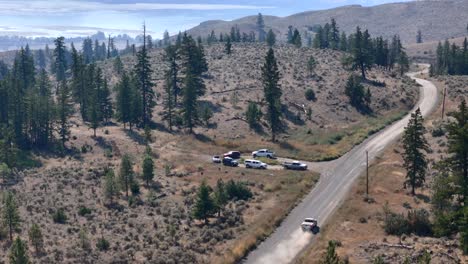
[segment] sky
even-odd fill
[[[254,15],[260,12],[265,15],[285,16],[305,11],[326,9],[345,5],[356,4],[367,6],[371,6],[385,3],[407,1],[383,0],[247,0],[228,1],[218,0],[77,0],[0,0],[0,35],[17,35],[35,37],[55,37],[62,35],[67,37],[91,35],[99,31],[114,35],[125,34],[133,36],[140,34],[143,22],[147,25],[147,29],[154,38],[160,38],[166,29],[172,34],[189,29],[204,21],[211,20],[231,20],[250,15]]]

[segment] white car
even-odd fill
[[[222,161],[221,157],[218,155],[216,155],[212,157],[212,162],[215,163],[221,163]]]
[[[314,233],[312,234],[317,234],[319,231],[318,222],[316,219],[312,218],[307,218],[301,223],[301,227],[303,231],[308,231]]]
[[[257,160],[253,160],[247,159],[249,160],[245,160],[244,163],[247,169],[248,168],[263,169],[267,169],[267,164]]]
[[[261,150],[254,151],[253,150],[252,155],[254,158],[261,157],[266,157],[271,159],[275,158],[275,153],[273,151],[266,149],[259,149]]]

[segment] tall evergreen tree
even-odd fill
[[[154,162],[152,158],[148,155],[145,155],[143,162],[142,169],[143,167],[143,178],[146,183],[146,186],[148,189],[150,181],[152,181],[154,177]]]
[[[340,38],[339,32],[339,28],[334,18],[331,19],[330,36],[329,35],[330,43],[330,48],[335,49],[335,50],[339,48]]]
[[[144,127],[148,126],[151,121],[152,117],[152,111],[156,104],[155,99],[155,95],[153,89],[154,84],[152,78],[152,72],[149,55],[147,50],[146,43],[146,27],[144,26],[143,42],[143,46],[137,55],[137,63],[135,66],[135,74],[137,78],[137,86],[139,90],[141,95],[142,109],[142,122],[141,126]]]
[[[193,211],[193,216],[197,219],[204,220],[206,225],[208,222],[208,217],[213,213],[216,208],[213,200],[210,195],[211,191],[211,188],[207,185],[205,180],[203,180],[201,184],[197,193],[197,196],[195,204]]]
[[[65,148],[65,144],[69,139],[70,131],[70,127],[69,118],[73,112],[73,108],[71,100],[71,93],[67,84],[63,81],[57,86],[57,112],[58,132],[60,139],[62,143],[62,148]]]
[[[207,71],[208,68],[202,46],[196,44],[192,37],[184,34],[181,46],[181,54],[183,74],[185,75],[183,81],[183,117],[185,125],[189,130],[191,134],[198,120],[198,97],[204,94],[206,89],[202,76],[203,73]]]
[[[358,26],[355,33],[354,38],[354,48],[352,51],[351,64],[351,68],[354,70],[360,69],[361,73],[363,79],[366,79],[366,71],[372,68],[372,57],[370,51],[370,42],[369,35],[367,29],[363,34]]]
[[[133,165],[131,161],[130,157],[127,153],[122,156],[120,168],[120,180],[122,187],[123,191],[126,193],[126,197],[128,198],[129,190],[134,181],[134,176]]]
[[[449,162],[455,176],[457,185],[460,189],[459,193],[466,207],[468,204],[468,109],[465,101],[463,100],[460,104],[457,111],[450,114],[455,120],[450,122],[447,128],[448,132],[448,151],[451,155]]]
[[[28,248],[26,242],[22,241],[20,237],[17,237],[14,241],[11,247],[9,257],[9,263],[12,264],[28,264],[30,263],[28,253]]]
[[[54,54],[54,63],[53,65],[55,70],[56,78],[57,82],[61,82],[65,81],[66,75],[67,66],[66,55],[66,49],[64,41],[64,37],[58,37],[58,38],[54,40],[55,45]]]
[[[270,29],[267,34],[266,39],[266,41],[269,47],[273,47],[275,45],[276,41],[276,36],[272,29]]]
[[[425,175],[427,168],[427,161],[423,151],[429,151],[428,143],[424,137],[425,129],[423,123],[423,118],[418,107],[415,113],[412,114],[408,124],[404,131],[403,142],[404,151],[402,155],[404,160],[404,166],[407,171],[405,186],[411,186],[411,194],[415,196],[415,189],[422,186],[425,181]]]
[[[106,175],[104,179],[103,187],[104,197],[112,204],[114,203],[114,199],[119,196],[119,188],[118,183],[115,177],[115,174],[113,170],[109,170],[106,174]]]
[[[177,47],[170,45],[165,50],[165,59],[168,64],[169,68],[165,73],[165,84],[164,107],[163,118],[168,121],[169,130],[172,131],[174,115],[177,104],[177,99],[180,92],[179,81],[179,76],[178,78],[179,70],[179,66],[177,62],[180,58],[178,54]]]
[[[227,38],[227,40],[225,44],[225,50],[226,54],[230,55],[232,51],[232,47],[231,38]]]
[[[130,117],[132,101],[132,89],[131,85],[132,85],[130,78],[126,72],[124,72],[121,79],[117,85],[116,108],[116,114],[117,120],[123,123],[125,128],[126,124],[130,122]]]
[[[37,255],[38,254],[39,254],[43,248],[44,242],[43,235],[39,225],[35,224],[33,224],[30,229],[28,233],[29,237],[29,239],[34,247]]]
[[[262,79],[264,91],[265,100],[267,104],[267,118],[270,128],[272,135],[272,141],[275,141],[277,134],[281,131],[282,127],[281,116],[282,116],[281,105],[281,99],[282,93],[281,88],[279,84],[280,76],[276,59],[272,48],[270,48],[265,59],[264,67],[263,65],[262,70]]]
[[[20,219],[18,208],[14,195],[10,192],[8,191],[4,193],[3,198],[3,206],[2,210],[3,218],[3,224],[8,228],[10,241],[13,241],[13,232],[19,227]]]
[[[259,42],[265,42],[266,39],[264,38],[266,37],[265,34],[266,34],[265,29],[265,25],[263,17],[261,13],[259,13],[257,17],[257,26],[258,36]]]

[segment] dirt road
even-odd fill
[[[352,185],[361,173],[365,172],[366,164],[366,151],[368,151],[370,162],[377,157],[382,150],[399,138],[408,122],[410,116],[408,115],[368,139],[337,160],[325,163],[309,163],[310,168],[322,172],[319,183],[315,187],[289,215],[271,236],[259,245],[257,249],[250,253],[244,263],[275,264],[289,263],[310,243],[315,239],[311,234],[305,233],[300,229],[300,225],[304,218],[311,217],[318,219],[319,225],[324,225],[346,196]],[[421,85],[420,90],[420,99],[414,110],[419,107],[423,115],[427,116],[436,108],[438,101],[438,91],[434,84],[426,80],[416,78],[417,73],[412,73],[408,75]]]

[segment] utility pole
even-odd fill
[[[444,119],[445,109],[445,108],[446,92],[447,88],[444,88],[443,98],[442,111],[442,120]]]
[[[368,152],[366,149],[366,198],[370,197],[369,196],[369,167],[368,156]]]

